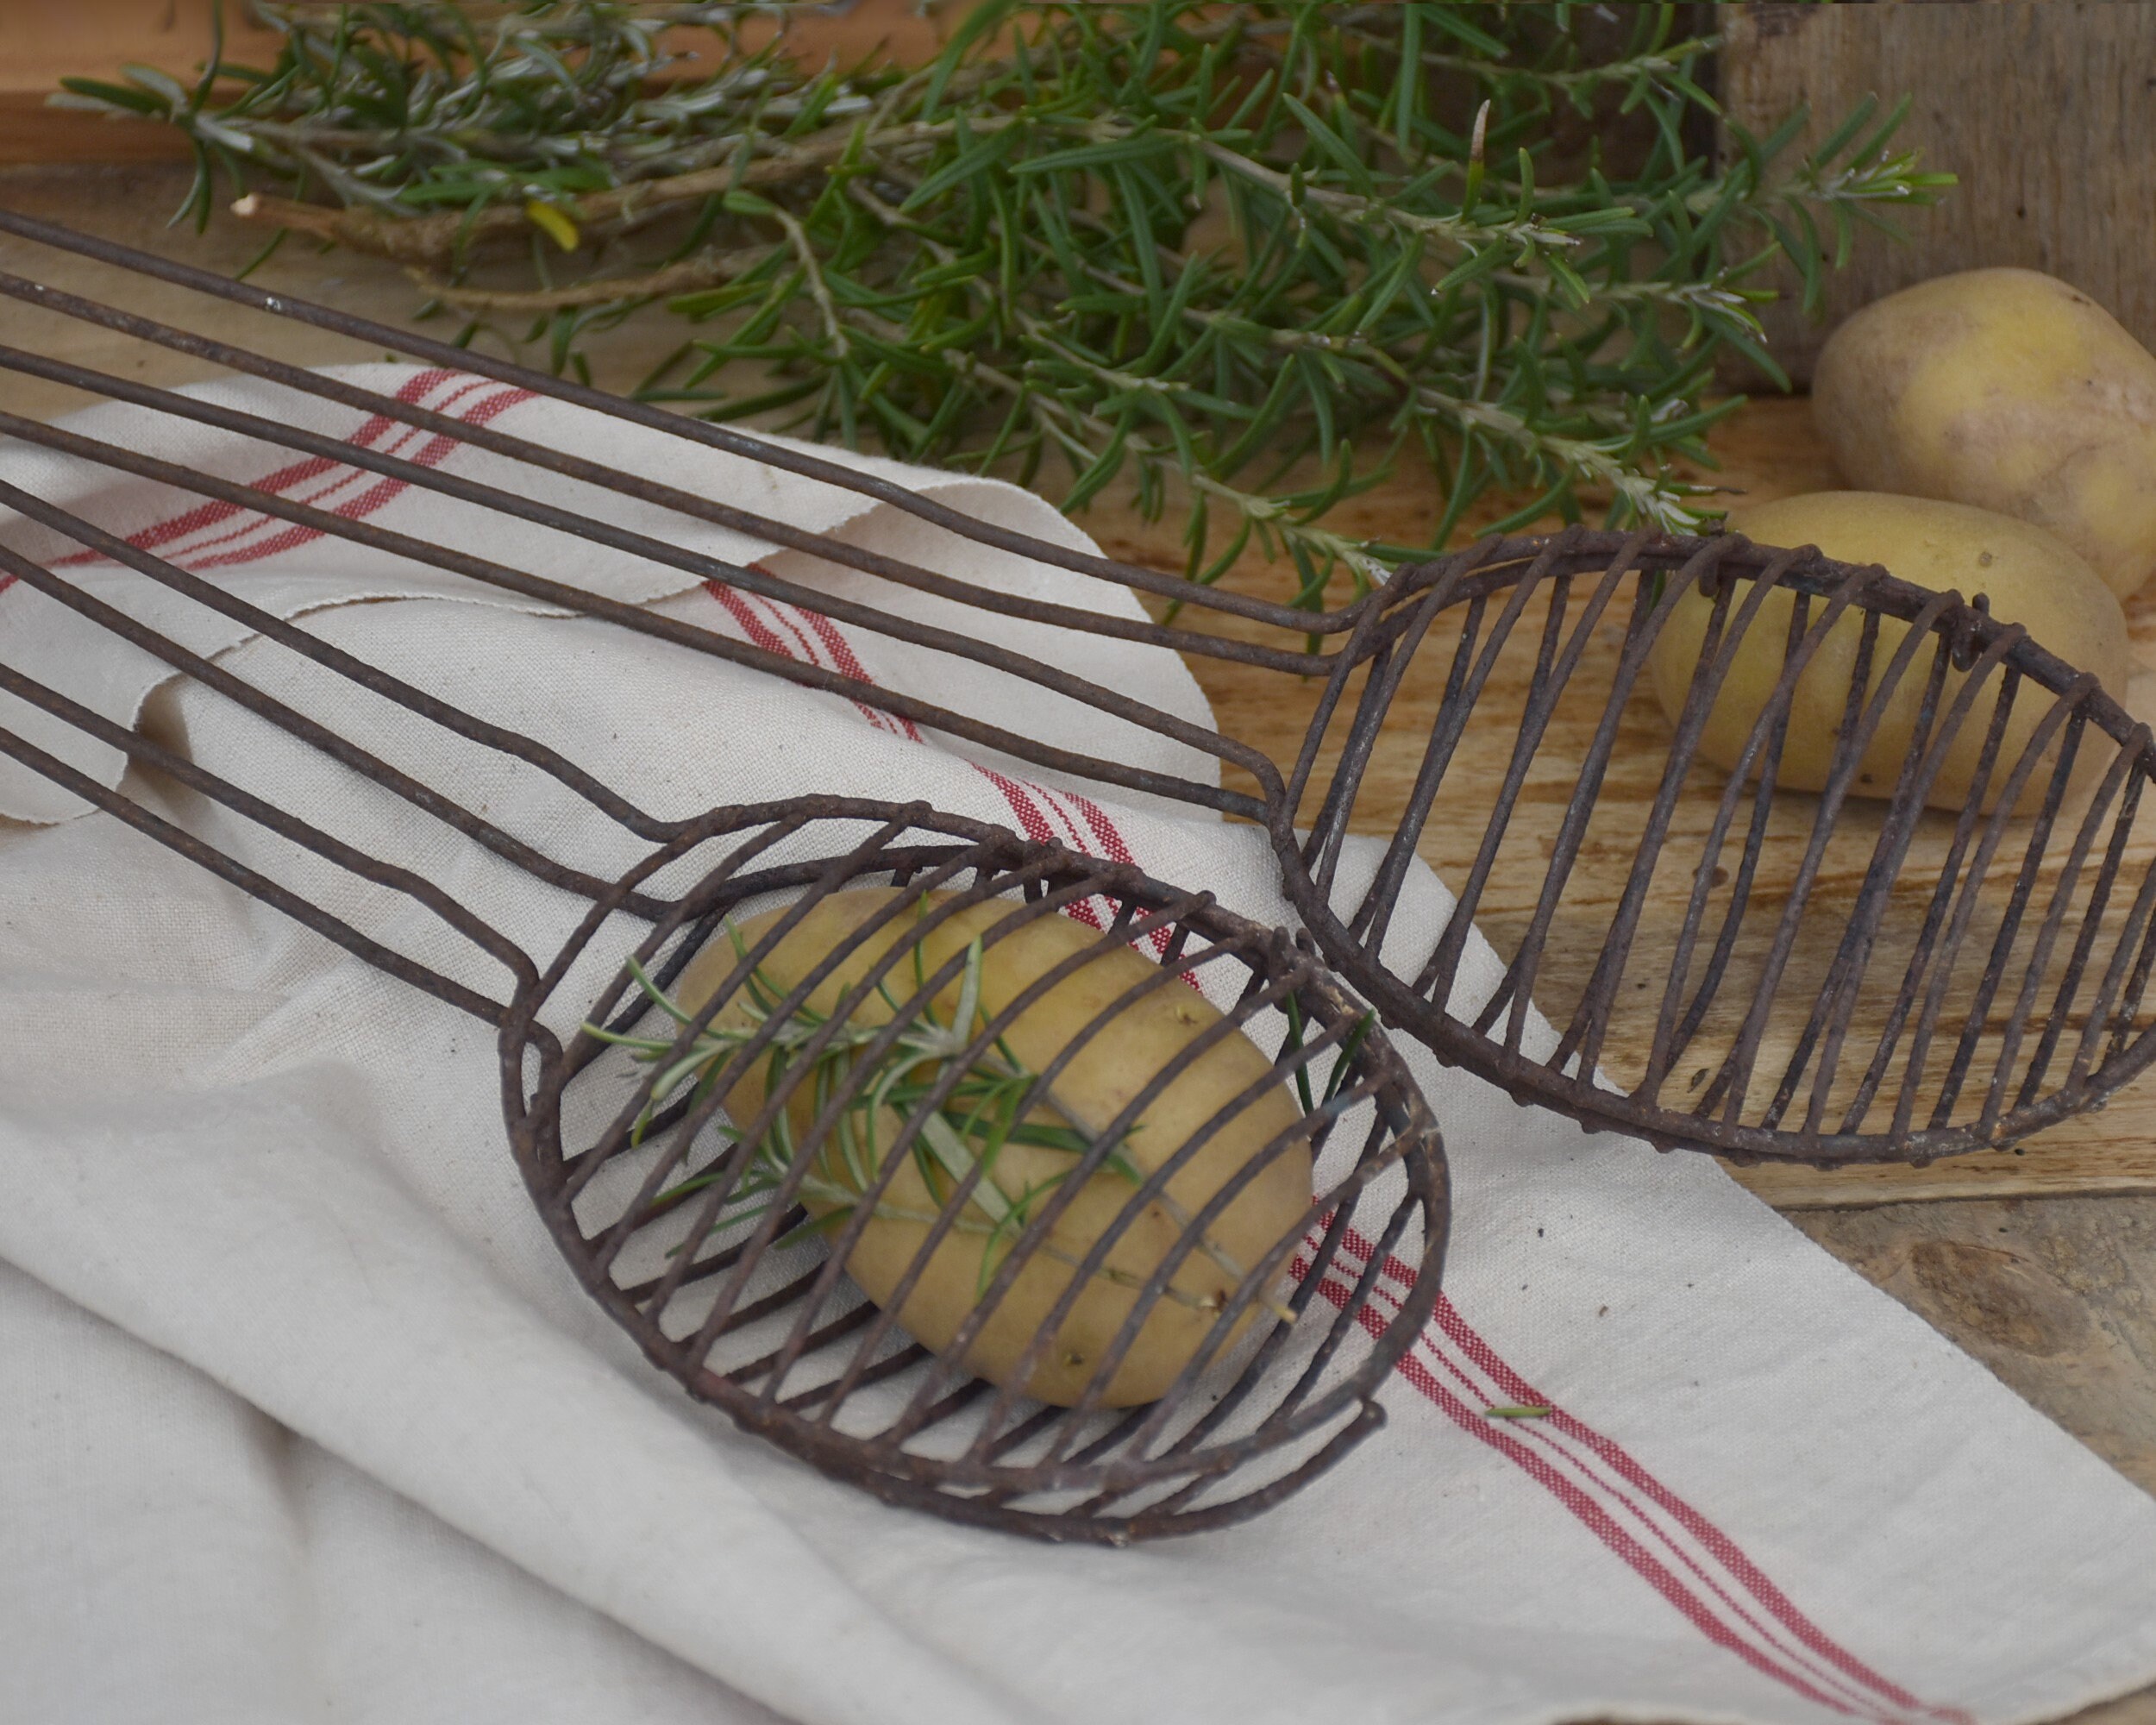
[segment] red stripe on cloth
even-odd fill
[[[976,762],[968,762],[997,786],[1031,837],[1037,842],[1060,844],[1085,855],[1094,854],[1075,821],[1056,799],[1088,801],[1070,792],[1055,792],[1031,781],[1015,780]],[[1094,929],[1106,930],[1114,912],[1103,894],[1065,906],[1064,914]],[[1111,825],[1106,829],[1117,854],[1106,860],[1129,863],[1131,855],[1119,833]],[[1170,933],[1163,925],[1145,938],[1157,953],[1164,953]],[[1185,985],[1202,994],[1201,987],[1192,970],[1185,967],[1175,974]],[[1069,836],[1069,844],[1049,820],[1053,813]],[[1095,805],[1094,812],[1105,824],[1106,816]]]
[[[1824,1660],[1793,1646],[1731,1594],[1674,1534],[1583,1456],[1565,1447],[1549,1417],[1523,1422],[1514,1430],[1517,1440],[1545,1450],[1552,1461],[1568,1466],[1585,1485],[1627,1514],[1639,1528],[1664,1550],[1774,1659],[1792,1660],[1807,1678],[1832,1688],[1871,1717],[1899,1720],[1902,1715],[1880,1713],[1877,1702]],[[1415,1342],[1430,1364],[1456,1380],[1465,1400],[1479,1401],[1485,1417],[1489,1408],[1523,1401],[1507,1391],[1496,1397],[1475,1382],[1462,1364],[1438,1345],[1426,1330]],[[1397,1307],[1398,1298],[1387,1293],[1382,1283],[1370,1290],[1373,1298]]]
[[[164,553],[167,560],[183,567],[197,568],[218,566],[204,557],[208,551],[277,525],[278,518],[254,511],[241,511],[237,505],[227,505],[229,511],[247,518],[226,532]],[[325,460],[306,465],[314,470],[306,476],[312,478],[326,468],[338,474],[331,482],[313,492],[297,496],[295,501],[317,509],[368,477],[368,470]],[[425,434],[417,428],[400,425],[397,437],[383,448],[384,455],[397,455]],[[472,392],[486,386],[486,380],[474,378],[436,405],[436,411],[444,411]],[[256,486],[256,490],[285,491],[285,484]],[[280,481],[299,469],[294,468],[271,478]]]
[[[1559,1501],[1607,1547],[1651,1586],[1710,1641],[1739,1657],[1752,1667],[1812,1702],[1845,1716],[1857,1716],[1857,1710],[1746,1642],[1576,1483],[1564,1477],[1508,1431],[1493,1423],[1444,1385],[1422,1362],[1410,1353],[1396,1367],[1401,1376],[1463,1430],[1514,1463]],[[1319,1278],[1319,1292],[1337,1307],[1346,1310],[1353,1289],[1327,1275]],[[1357,1321],[1374,1337],[1382,1334],[1387,1320],[1365,1302],[1356,1313]]]
[[[166,554],[173,561],[197,568],[194,561],[216,546],[229,544],[261,530],[276,528],[279,518],[250,511],[250,518],[221,536],[193,543],[179,550]],[[294,500],[317,509],[331,505],[332,500],[369,479],[369,470],[344,464],[331,464],[338,475],[329,483]],[[472,378],[433,405],[436,411],[447,412],[459,402],[487,386],[488,380]],[[382,448],[385,455],[397,456],[427,435],[417,427],[400,426],[397,436]]]
[[[820,665],[824,662],[812,644],[811,634],[791,612],[791,607],[761,594],[742,594],[744,605],[760,607],[790,635],[798,650],[786,649],[787,656],[800,662]],[[827,665],[824,668],[837,668]]]
[[[755,619],[745,595],[725,583],[708,580],[705,584],[749,634],[752,643],[781,656],[818,663],[870,688],[876,683],[844,634],[830,618],[816,611],[758,596],[764,607],[785,624],[803,650],[793,651],[775,631]],[[1044,787],[1016,779],[978,762],[968,762],[994,785],[1030,838],[1093,854],[1094,848],[1075,819],[1057,800],[1059,794],[1081,807],[1106,860],[1125,863],[1132,860],[1126,843],[1097,804],[1076,793],[1053,793]],[[918,743],[924,739],[912,721],[857,700],[856,704],[869,720]],[[1110,919],[1093,900],[1068,906],[1065,913],[1088,926],[1105,930]],[[1156,950],[1164,950],[1169,934],[1163,927],[1149,936]],[[824,650],[819,655],[800,630],[804,623]],[[1196,988],[1197,980],[1186,970],[1181,980]],[[751,564],[759,574],[772,573],[760,564]]]
[[[801,650],[791,656],[803,662],[818,665],[868,686],[869,681],[856,662],[854,669],[849,673],[844,666],[830,662],[825,654],[818,650],[819,636],[807,625],[808,612],[789,603],[761,594],[749,596],[753,603],[760,605],[793,637]],[[868,703],[857,700],[854,703],[875,728],[899,735],[899,722],[893,716]]]
[[[743,595],[730,585],[713,577],[704,581],[705,590],[730,614],[743,629],[753,646],[789,659],[796,656],[787,646],[755,612]]]
[[[792,644],[759,615],[750,596],[717,578],[707,578],[703,585],[706,592],[729,612],[749,638],[751,644],[782,658],[814,664],[822,663],[807,644],[807,637],[789,624]],[[893,729],[892,717],[867,702],[856,699],[853,703],[868,722],[881,729]],[[777,611],[784,609],[765,600],[766,610]],[[856,681],[869,681],[864,675]],[[781,615],[780,623],[789,621]]]
[[[208,501],[128,535],[127,543],[138,549],[153,549],[203,529],[222,523],[242,511],[242,505],[227,501]],[[342,466],[330,458],[317,456],[289,464],[253,482],[250,488],[276,494]],[[396,391],[394,398],[404,405],[414,405],[445,380],[460,374],[436,367],[417,373]],[[369,448],[386,430],[404,423],[386,415],[373,415],[345,441],[354,447]],[[54,561],[53,568],[102,561],[102,553],[85,549]]]
[[[856,681],[873,686],[873,681],[843,634],[828,617],[812,609],[798,608],[799,614],[806,620],[830,654],[835,669]],[[915,742],[922,741],[921,734],[912,720],[901,715],[886,714],[897,725],[899,733]]]
[[[1075,792],[1065,792],[1065,795],[1083,815],[1108,860],[1121,863],[1132,863],[1134,859],[1126,842],[1100,806],[1090,798]]]
[[[969,762],[976,771],[991,781],[1002,794],[1028,836],[1037,843],[1061,844],[1062,840],[1031,794],[1033,788],[980,762]],[[1106,929],[1107,921],[1090,900],[1074,902],[1065,907],[1064,914],[1094,929]]]
[[[1074,791],[1066,791],[1061,794],[1081,812],[1108,861],[1134,865],[1134,858],[1127,844],[1104,809],[1091,798]],[[1157,955],[1165,954],[1170,936],[1165,925],[1155,930],[1148,939]],[[1195,986],[1194,978],[1185,973],[1185,980]]]
[[[1046,842],[1062,843],[1082,855],[1100,855],[1111,862],[1130,865],[1133,861],[1127,844],[1099,806],[1080,794],[1069,790],[1052,789],[1032,781],[1005,781],[1006,799],[1014,785],[1044,811],[1054,815],[1068,837],[1068,841],[1051,831],[1046,835]],[[1164,957],[1172,937],[1169,927],[1163,924],[1143,938],[1158,957]],[[1112,911],[1104,898],[1095,900],[1104,908],[1080,918],[1091,926],[1104,927]],[[1187,986],[1203,994],[1201,986],[1191,969],[1180,969],[1179,979]],[[1083,827],[1065,805],[1078,806],[1087,817]]]
[[[325,536],[323,530],[294,524],[258,543],[212,557],[189,560],[191,567],[199,570],[253,564]],[[411,482],[400,479],[382,479],[356,498],[338,505],[333,512],[346,519],[362,519],[403,495]],[[483,425],[508,409],[536,398],[536,391],[511,387],[481,401],[467,413],[458,417],[466,423]],[[432,468],[465,444],[448,435],[436,435],[411,458],[417,465]]]
[[[819,665],[869,687],[876,685],[848,641],[829,618],[812,610],[757,594],[754,601],[785,626],[800,647],[799,653],[787,649],[773,632],[759,624],[763,637],[754,643],[783,656]],[[917,743],[923,739],[912,720],[864,702],[856,701],[856,707],[878,727]],[[724,583],[707,580],[705,585],[748,630],[750,626],[749,597]],[[772,572],[759,562],[749,566],[755,573],[772,578]]]
[[[292,524],[267,538],[236,550],[205,557],[191,553],[179,553],[177,560],[198,571],[254,563],[323,537],[322,530]],[[385,478],[333,511],[348,519],[365,518],[407,490],[409,481]],[[485,424],[504,411],[535,398],[535,391],[511,387],[489,397],[461,417],[467,423]],[[281,490],[337,465],[322,461],[295,465],[268,476],[256,489]],[[418,465],[433,467],[463,444],[453,436],[436,433],[411,459]],[[406,399],[458,374],[445,371],[418,373],[398,392]],[[159,543],[208,524],[198,509],[158,524],[158,528],[172,528]],[[378,415],[360,429],[372,439],[379,426],[401,423]],[[223,544],[272,518],[259,516],[255,523],[210,543]],[[488,380],[478,380],[450,398],[457,400]],[[239,512],[238,505],[222,505],[220,520]],[[345,486],[342,480],[317,495],[327,495]],[[354,479],[365,470],[353,470]]]
[[[1654,1477],[1617,1441],[1586,1425],[1526,1380],[1465,1320],[1447,1295],[1439,1294],[1432,1320],[1469,1360],[1487,1374],[1512,1404],[1549,1407],[1551,1413],[1536,1423],[1583,1446],[1677,1522],[1783,1628],[1810,1652],[1892,1706],[1956,1725],[1970,1725],[1971,1716],[1961,1709],[1931,1705],[1887,1678],[1821,1629],[1727,1534]],[[1416,1270],[1395,1256],[1387,1253],[1382,1270],[1405,1289],[1415,1285]],[[1374,1244],[1351,1227],[1343,1236],[1347,1249],[1367,1260]]]

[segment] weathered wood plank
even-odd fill
[[[1986,266],[2021,266],[2053,273],[2092,295],[2147,344],[2156,346],[2156,271],[2150,270],[2147,235],[2156,204],[2156,4],[2014,0],[1994,5],[1820,5],[1762,3],[1717,7],[1726,40],[1719,64],[1722,98],[1730,120],[1764,135],[1802,104],[1813,116],[1806,148],[1867,93],[1889,105],[1906,91],[1913,104],[1897,142],[1921,148],[1925,166],[1957,173],[1960,182],[1939,208],[1907,213],[1908,245],[1868,229],[1858,234],[1849,268],[1829,280],[1824,323],[1811,323],[1788,300],[1766,313],[1771,348],[1802,382],[1826,332],[1842,317],[1885,293],[1943,273]]]

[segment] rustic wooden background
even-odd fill
[[[1801,384],[1833,323],[1882,294],[1946,272],[1989,266],[2025,266],[2063,277],[2109,308],[2146,344],[2156,347],[2156,272],[2151,222],[2156,218],[2156,5],[2109,0],[2010,0],[2001,4],[1753,4],[1713,7],[1727,43],[1720,57],[1721,96],[1732,120],[1764,135],[1801,105],[1809,107],[1811,142],[1867,93],[1888,105],[1906,91],[1913,100],[1897,142],[1920,148],[1926,166],[1956,172],[1960,184],[1941,205],[1906,215],[1907,246],[1867,230],[1858,241],[1848,268],[1829,283],[1825,323],[1813,323],[1789,301],[1767,313],[1771,348]]]

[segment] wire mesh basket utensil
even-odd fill
[[[673,819],[652,812],[560,751],[356,656],[149,533],[124,536],[27,487],[0,480],[17,530],[0,539],[0,582],[18,583],[297,743],[326,772],[339,766],[585,909],[571,938],[549,958],[428,866],[334,832],[314,790],[284,803],[192,758],[174,737],[103,712],[54,668],[0,659],[0,693],[153,775],[111,783],[43,747],[10,712],[0,752],[392,975],[497,1028],[511,1148],[571,1270],[656,1364],[749,1431],[884,1499],[1014,1532],[1112,1543],[1226,1525],[1263,1510],[1336,1463],[1383,1421],[1376,1391],[1435,1306],[1449,1219],[1442,1145],[1426,1105],[1383,1034],[1307,944],[1140,871],[929,808],[810,795]],[[1142,980],[1060,1030],[1069,1051],[1037,1074],[1045,1101],[1013,1102],[1022,1126],[1061,1107],[1057,1073],[1164,990],[1218,1007],[1171,1013],[1195,1038],[1138,1051],[1144,1083],[1115,1119],[1055,1132],[1054,1178],[1012,1190],[985,1155],[927,1192],[926,1234],[882,1307],[857,1286],[870,1227],[891,1220],[874,1177],[849,1216],[805,1196],[877,1068],[865,1060],[837,1081],[833,1115],[797,1126],[777,1189],[744,1209],[734,1156],[774,1137],[771,1121],[726,1123],[727,1085],[694,1106],[655,1094],[657,1074],[611,1037],[678,1028],[638,977],[663,992],[752,907],[801,919],[838,895],[880,889],[931,926],[956,902],[1005,908],[980,936],[987,964],[1044,921],[1069,933],[1049,983],[1137,963]],[[242,485],[114,442],[0,410],[14,436],[243,515],[318,530],[759,668],[814,676],[766,649],[327,509],[279,488]],[[0,366],[294,449],[314,486],[356,467],[758,587],[786,584],[420,462],[11,346]],[[1024,1357],[993,1383],[975,1374],[966,1329],[932,1352],[908,1335],[907,1283],[932,1276],[955,1239],[981,1278],[960,1305],[982,1335],[1047,1283],[1062,1293],[1028,1330],[1037,1352],[1085,1345],[1100,1357],[1047,1402]],[[268,376],[468,442],[488,430],[9,275],[0,292],[228,367]],[[456,765],[420,775],[401,763],[397,731],[441,732],[570,793],[604,842],[540,841],[497,823]],[[246,675],[201,645],[204,617],[222,618],[293,655],[316,685],[360,691],[396,714],[365,736],[325,725],[287,684]],[[395,913],[354,920],[305,885],[324,862],[427,912],[456,939],[423,959],[393,937]],[[949,1095],[901,1120],[868,1107],[869,1164],[889,1184],[933,1131],[970,1118]],[[636,495],[672,496],[638,476],[509,439],[496,445]],[[252,829],[185,825],[143,787],[158,776]],[[937,988],[898,987],[879,1028],[951,1017]],[[1245,1051],[1235,1094],[1204,1089],[1224,1043]],[[697,510],[803,542],[798,530],[697,499]],[[979,1037],[1016,1035],[1024,999],[984,1020]],[[952,1084],[988,1057],[971,1046],[941,1063]],[[592,864],[627,842],[642,859],[611,876]],[[1088,614],[1018,599],[1010,607],[1037,622]],[[1002,733],[950,713],[949,730],[991,746]],[[510,977],[505,998],[474,984],[485,960]],[[887,690],[878,702],[929,718],[939,710]],[[827,966],[860,948],[859,926],[830,943]],[[135,601],[149,593],[185,603],[146,619]],[[1123,1375],[1150,1350],[1137,1405]],[[1272,1207],[1252,1223],[1249,1195],[1269,1183]],[[903,568],[819,539],[847,558]]]
[[[749,1429],[878,1496],[1008,1529],[1112,1542],[1219,1526],[1257,1514],[1327,1467],[1382,1419],[1373,1393],[1434,1306],[1449,1213],[1438,1132],[1398,1057],[1305,946],[1140,873],[925,809],[826,798],[714,813],[599,896],[562,953],[509,1005],[501,1035],[511,1138],[542,1213],[577,1275],[660,1367]],[[804,1126],[777,1161],[777,1189],[754,1188],[755,1157],[787,1102],[774,1088],[730,1128],[713,1129],[736,1074],[756,1069],[813,979],[774,978],[760,1031],[727,1046],[707,1088],[671,1101],[653,1087],[802,918],[877,887],[888,895],[822,952],[822,969],[860,976],[829,1008],[832,1023],[883,1000],[870,1025],[887,1047],[907,1026],[949,1024],[966,955],[907,969],[937,926],[984,904],[1002,914],[983,933],[987,966],[1045,919],[1062,962],[991,1013],[911,1113],[885,1102],[892,1126],[851,1207],[815,1214],[814,1183],[839,1161],[839,1139],[876,1109],[868,1057],[791,1103]],[[987,1188],[1018,1185],[983,1154],[912,1210],[896,1188],[935,1120],[963,1121],[980,1102],[950,1101],[951,1087],[1026,1019],[1119,959],[1112,997],[1058,1034],[1069,1042],[1035,1080],[1044,1095],[1147,1000],[1176,1012],[1200,983],[1225,1014],[1194,1040],[1140,1055],[1130,1099],[1022,1217],[982,1206]],[[1230,1036],[1273,1050],[1238,1069],[1237,1088],[1176,1145],[1145,1146]],[[939,1266],[977,1284],[978,1302],[935,1353],[899,1327],[900,1309]],[[903,1271],[875,1306],[844,1276],[879,1215],[904,1224]],[[729,981],[680,1024],[655,1001],[712,945]],[[622,1044],[580,1027],[564,1043],[547,1026],[562,1002],[618,1038],[657,1033],[639,1079]],[[962,1364],[1007,1329],[999,1389]],[[744,906],[784,906],[783,920],[759,936],[741,932]],[[1067,1220],[1106,1187],[1112,1221],[1072,1229]],[[1042,1368],[1059,1369],[1056,1402],[1023,1393]],[[665,907],[628,918],[629,901],[657,891]],[[1245,1142],[1208,1170],[1203,1158],[1238,1132]],[[1129,1146],[1122,1183],[1106,1172]]]
[[[98,298],[0,272],[0,295],[95,331],[122,356],[161,350],[210,375],[253,377],[651,511],[808,554],[849,580],[826,588],[710,555],[551,495],[141,381],[126,357],[93,367],[32,338],[0,348],[0,368],[448,499],[473,520],[528,523],[931,655],[956,688],[985,670],[1178,744],[1188,770],[1057,747],[913,688],[879,687],[875,704],[901,720],[1044,770],[1263,827],[1312,945],[1298,946],[1136,871],[923,809],[799,805],[662,820],[563,753],[405,683],[193,567],[12,483],[0,495],[25,525],[0,537],[0,581],[18,581],[591,907],[572,948],[543,964],[404,858],[373,855],[219,777],[16,664],[0,663],[0,692],[242,814],[276,839],[423,904],[516,978],[506,1001],[403,953],[7,727],[0,750],[392,973],[501,1029],[511,1136],[535,1195],[576,1273],[660,1364],[753,1430],[892,1499],[1058,1536],[1119,1538],[1219,1523],[1276,1501],[1369,1428],[1374,1385],[1433,1298],[1445,1224],[1441,1151],[1420,1098],[1363,1008],[1523,1100],[1669,1145],[1792,1160],[1921,1159],[1999,1143],[2101,1100],[2156,1056],[2148,1013],[2156,842],[2142,811],[2151,740],[2108,693],[1975,605],[1804,552],[1586,530],[1481,544],[1406,570],[1355,603],[1320,615],[1181,580],[981,522],[874,474],[5,211],[0,234],[104,270]],[[1221,997],[1295,1090],[1298,1072],[1343,1087],[1295,1116],[1343,1166],[1305,1233],[1260,1256],[1301,1279],[1284,1295],[1251,1264],[1232,1297],[1259,1311],[1151,1412],[1031,1407],[920,1352],[838,1275],[846,1253],[784,1237],[664,1238],[695,1217],[667,1171],[711,1170],[708,1121],[623,1126],[618,1050],[576,1029],[592,1011],[649,1016],[625,962],[638,949],[669,978],[730,910],[780,890],[812,897],[867,881],[919,898],[931,879],[1025,908],[1092,901],[1116,949],[1142,924],[1188,969],[1241,979]],[[992,588],[758,511],[273,358],[261,348],[107,303],[133,285],[208,296],[220,331],[254,317],[498,382],[893,507],[939,534],[1135,592],[1156,621]],[[317,722],[130,610],[125,589],[85,580],[78,560],[93,556],[436,727],[553,780],[647,858],[624,875],[581,866]],[[0,433],[229,511],[352,543],[815,689],[856,693],[849,673],[86,431],[0,409]],[[1268,751],[948,620],[951,616],[1162,646],[1263,687],[1295,745]],[[1852,637],[1857,673],[1816,792],[1780,783],[1804,667]],[[1731,655],[1771,617],[1779,683],[1725,772],[1702,750]],[[1661,707],[1649,688],[1651,649],[1681,605],[1703,604],[1709,649]],[[1433,946],[1404,943],[1398,910],[1418,857],[1460,894]],[[1941,760],[1976,735],[1979,787],[1959,808],[1932,808]],[[1896,701],[1914,706],[1916,741],[1879,783],[1875,738]],[[1471,920],[1495,945],[1499,981],[1484,985]]]
[[[1818,555],[1759,548],[1734,535],[1691,541],[1581,531],[1492,543],[1400,575],[1364,613],[1335,666],[1290,781],[1287,804],[1310,829],[1282,870],[1289,895],[1322,949],[1397,1028],[1531,1101],[1651,1139],[1754,1160],[1916,1162],[2003,1145],[2102,1101],[2156,1055],[2144,999],[2156,944],[2156,831],[2143,800],[2152,766],[2150,731],[2097,684],[1983,607]],[[1412,971],[1378,956],[1409,863],[1420,856],[1458,890],[1460,913]],[[1721,766],[1704,759],[1707,731],[1747,648],[1772,681],[1753,718],[1723,724]],[[1704,648],[1681,682],[1651,693],[1656,643],[1687,602],[1703,613]],[[1361,827],[1388,834],[1369,889],[1343,902],[1334,890],[1344,835]],[[1468,1004],[1453,999],[1472,919],[1501,950],[1502,981]],[[1805,745],[1817,788],[1785,787],[1785,762]],[[1808,668],[1838,653],[1843,662],[1821,687],[1807,686]],[[1539,1032],[1520,1005],[1532,999],[1551,1022]],[[1908,743],[1886,734],[1898,706]]]

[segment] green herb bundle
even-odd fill
[[[191,212],[206,217],[217,178],[280,194],[242,198],[241,213],[404,262],[433,307],[548,345],[556,368],[580,367],[586,342],[635,311],[661,306],[694,329],[640,392],[717,419],[746,416],[820,438],[1056,486],[1074,510],[1120,479],[1148,514],[1186,509],[1188,574],[1213,580],[1252,544],[1294,561],[1301,603],[1319,606],[1342,574],[1359,588],[1387,560],[1444,544],[1493,487],[1519,502],[1501,526],[1590,509],[1683,530],[1701,518],[1675,462],[1703,461],[1715,361],[1731,348],[1775,376],[1754,311],[1769,266],[1791,259],[1808,298],[1854,230],[1948,184],[1890,145],[1901,113],[1858,109],[1806,157],[1790,155],[1801,115],[1764,140],[1735,132],[1720,169],[1697,141],[1712,103],[1695,80],[1713,41],[1682,34],[1680,6],[986,3],[967,12],[932,65],[814,67],[741,41],[745,21],[786,8],[533,1],[494,9],[437,3],[265,8],[285,37],[273,67],[210,64],[191,88],[141,69],[124,85],[70,78],[61,99],[172,122],[198,152]],[[1441,507],[1425,546],[1365,543],[1324,525],[1331,510],[1405,460],[1427,461]]]

